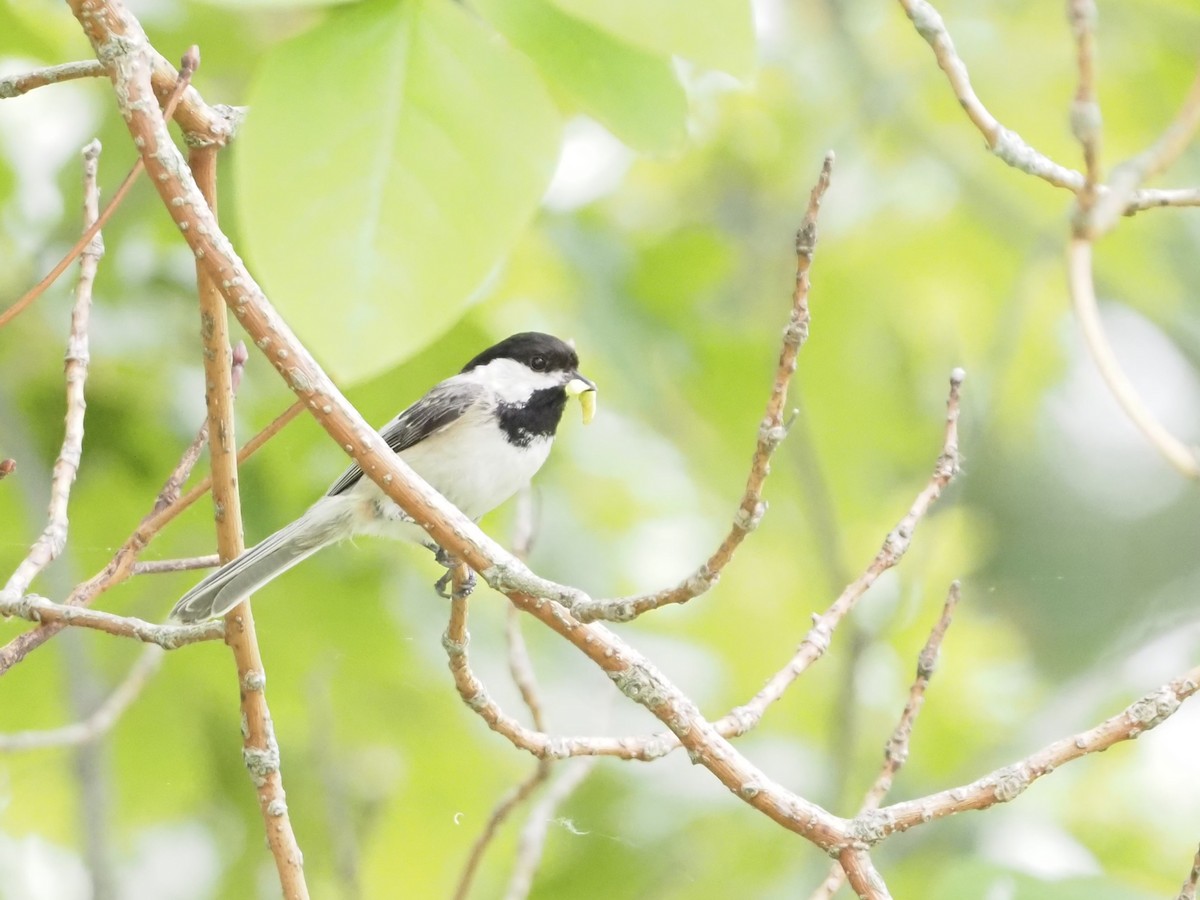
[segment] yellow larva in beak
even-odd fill
[[[595,416],[597,400],[597,390],[594,383],[580,375],[577,375],[567,383],[565,389],[568,397],[578,397],[581,405],[582,413],[582,420],[585,425],[589,424]]]

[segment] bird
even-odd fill
[[[526,486],[545,462],[569,398],[579,398],[585,426],[595,416],[597,385],[581,374],[574,345],[548,334],[522,331],[476,354],[458,373],[440,382],[379,430],[396,454],[430,485],[468,517],[475,521]],[[447,571],[434,587],[445,596],[451,568],[457,564],[354,463],[335,481],[328,491],[297,519],[208,575],[176,602],[168,620],[183,625],[221,616],[268,582],[322,548],[354,535],[378,535],[418,543],[433,551]]]

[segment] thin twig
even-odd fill
[[[106,77],[106,71],[101,63],[96,60],[85,60],[51,66],[36,70],[0,78],[0,99],[14,98],[37,88],[70,80],[85,78]]]
[[[540,758],[550,757],[551,737],[540,730],[534,731],[526,728],[518,721],[505,713],[491,697],[486,688],[470,667],[468,652],[470,637],[467,627],[468,611],[468,594],[463,589],[467,573],[466,567],[459,563],[452,571],[452,592],[449,621],[442,641],[456,689],[464,703],[493,729],[521,748],[527,750]],[[463,881],[470,882],[470,864],[463,874]],[[460,881],[460,892],[465,890]],[[568,751],[559,755],[572,755]]]
[[[988,110],[973,91],[967,67],[958,55],[951,37],[939,12],[926,0],[898,0],[918,33],[930,46],[940,67],[946,75],[953,93],[972,122],[984,137],[991,152],[1011,167],[1042,179],[1055,186],[1077,192],[1083,187],[1084,175],[1059,164],[1030,146],[1014,131],[1003,126]]]
[[[538,763],[534,771],[507,792],[496,805],[472,847],[461,873],[453,896],[455,900],[464,900],[468,896],[479,866],[486,851],[504,821],[546,781],[553,764],[549,760],[541,759]]]
[[[244,115],[244,110],[225,106],[209,107],[194,88],[189,87],[173,110],[173,114],[190,145],[224,145],[234,135]],[[15,98],[36,88],[69,80],[90,77],[107,77],[107,70],[99,60],[82,60],[0,78],[0,99]],[[178,82],[178,73],[170,62],[151,48],[153,58],[152,81],[154,93],[164,104],[170,95],[175,92]]]
[[[684,603],[701,595],[714,585],[746,536],[757,528],[766,510],[762,489],[770,469],[771,457],[788,433],[784,418],[789,385],[797,367],[797,355],[808,337],[810,317],[808,304],[809,276],[817,241],[817,220],[822,199],[830,184],[834,155],[830,151],[825,157],[819,177],[811,192],[806,212],[796,236],[797,265],[789,321],[783,331],[782,343],[773,385],[758,432],[758,438],[744,492],[729,533],[708,560],[676,586],[658,592],[630,597],[576,604],[572,608],[573,616],[584,622],[599,620],[628,621],[646,612],[668,604]]]
[[[237,453],[237,463],[241,465],[302,412],[305,406],[303,401],[298,400],[293,403],[246,443]],[[148,523],[155,533],[202,497],[208,493],[212,485],[211,474],[207,474],[176,501],[165,505]]]
[[[470,669],[465,658],[465,647],[452,641],[444,645],[450,659],[456,689],[464,703],[491,728],[515,746],[539,759],[555,760],[583,756],[606,756],[629,760],[650,761],[679,748],[680,744],[673,735],[644,737],[569,736],[553,735],[526,727],[517,719],[505,713]]]
[[[225,629],[222,621],[213,621],[187,626],[154,624],[135,617],[120,616],[89,608],[55,603],[36,594],[25,594],[14,604],[4,609],[3,613],[41,624],[53,634],[67,626],[84,627],[161,646],[171,651],[187,644],[224,638]],[[40,634],[39,629],[21,636]]]
[[[98,158],[101,150],[99,142],[94,140],[83,149],[84,232],[91,235],[84,244],[65,357],[66,407],[63,442],[53,470],[46,526],[25,557],[13,572],[0,595],[0,606],[14,602],[27,590],[33,579],[64,551],[68,534],[68,507],[71,489],[81,461],[86,402],[84,393],[89,363],[88,327],[94,279],[104,251],[102,239],[92,227],[98,216],[99,192],[97,185]]]
[[[961,385],[965,374],[958,368],[951,375],[942,448],[929,481],[897,526],[889,533],[877,555],[864,572],[848,586],[823,615],[819,615],[795,654],[748,703],[736,708],[712,724],[722,737],[736,737],[756,727],[768,707],[782,696],[791,684],[827,650],[834,630],[879,576],[900,561],[910,544],[917,526],[959,469],[957,428]],[[662,733],[640,738],[555,737],[525,728],[495,704],[481,684],[469,678],[465,667],[456,683],[464,699],[492,728],[521,748],[538,756],[611,755],[628,759],[651,760],[677,749],[680,743],[672,733]],[[511,566],[498,576],[493,573],[489,581],[498,589],[551,599],[572,611],[598,603],[576,589],[557,585]]]
[[[51,730],[19,732],[0,736],[0,753],[12,753],[52,747],[71,746],[95,741],[110,731],[125,711],[139,695],[144,686],[158,669],[164,656],[161,646],[151,645],[144,649],[125,678],[85,720]]]
[[[522,900],[527,897],[532,887],[532,881],[543,856],[548,830],[558,808],[586,779],[597,762],[596,758],[581,758],[563,766],[561,775],[551,784],[545,795],[532,809],[519,838],[515,864],[504,896],[505,900]]]
[[[545,732],[547,728],[541,700],[541,693],[522,631],[519,612],[510,604],[506,609],[506,637],[509,671],[529,712],[534,729]],[[536,534],[535,515],[532,489],[527,485],[519,493],[517,498],[512,545],[513,554],[521,561],[527,561]]]
[[[1077,194],[1084,191],[1088,180],[1085,174],[1060,164],[1031,147],[1014,131],[997,120],[978,98],[971,84],[968,69],[957,53],[952,39],[941,15],[928,0],[898,0],[920,36],[928,43],[955,96],[971,121],[983,136],[990,151],[1009,166]],[[1200,189],[1158,189],[1126,190],[1117,183],[1110,187],[1099,183],[1096,172],[1095,192],[1100,203],[1113,194],[1124,199],[1111,201],[1119,213],[1128,215],[1144,210],[1169,206],[1200,206]],[[1099,115],[1098,106],[1084,104],[1073,109],[1073,122],[1093,144],[1093,156],[1098,162]],[[1094,68],[1094,53],[1090,42],[1087,51],[1087,65]],[[1190,109],[1190,101],[1184,105],[1184,112]],[[1104,220],[1112,213],[1106,208]],[[1081,217],[1076,227],[1083,227]]]
[[[885,539],[879,551],[863,573],[846,587],[830,607],[821,615],[814,615],[814,624],[790,659],[749,702],[733,709],[712,724],[726,738],[743,735],[757,726],[769,706],[782,697],[790,685],[828,649],[833,632],[882,573],[898,564],[909,547],[917,526],[959,470],[958,431],[960,392],[965,373],[957,368],[951,375],[942,448],[929,481],[916,498],[907,513]],[[649,761],[676,750],[680,744],[671,733],[659,733],[647,737],[622,739],[609,743],[597,738],[551,739],[550,747],[568,747],[570,755],[585,752]],[[543,746],[534,735],[524,731],[520,737],[526,749]],[[511,726],[511,720],[500,720],[494,728]]]
[[[185,452],[161,490],[153,507],[101,571],[76,587],[66,599],[66,606],[86,606],[102,593],[131,577],[138,556],[164,526],[206,492],[211,480],[209,475],[185,497],[179,499],[179,486],[189,477],[207,435],[207,422]],[[25,658],[27,654],[50,639],[64,627],[61,620],[56,619],[18,636],[0,649],[0,675]],[[245,447],[242,452],[247,457],[290,419],[286,411]],[[240,344],[234,355],[235,381],[240,382],[240,370],[245,361],[245,347]],[[13,601],[0,593],[0,615],[20,615],[4,608]]]
[[[144,160],[139,156],[103,211],[90,219],[82,235],[53,268],[33,287],[0,314],[0,330],[4,327],[46,291],[49,287],[93,241],[121,204],[144,167]],[[168,99],[163,111],[164,120],[169,120],[183,95],[194,71],[194,65],[189,68],[188,64],[190,57],[185,55],[177,86]]]
[[[961,585],[956,581],[950,586],[939,620],[935,624],[918,658],[916,677],[911,685],[908,699],[897,725],[887,743],[885,750],[885,762],[879,775],[866,794],[860,812],[876,808],[891,788],[895,775],[906,761],[913,727],[924,701],[925,693],[936,667],[941,644],[952,621],[955,610],[961,598]]]
[[[769,706],[828,648],[833,632],[879,575],[901,562],[919,523],[959,468],[958,439],[959,394],[964,374],[956,369],[950,380],[946,423],[941,452],[929,481],[906,514],[889,535],[867,569],[849,585],[816,622],[790,660],[751,701],[734,709],[713,724],[722,737],[738,737],[756,726]],[[540,758],[561,758],[571,756],[614,756],[628,760],[652,761],[679,748],[678,738],[667,732],[639,738],[573,737],[553,736],[538,728],[528,728],[502,710],[471,670],[467,657],[466,608],[451,604],[451,625],[446,632],[444,644],[458,693],[464,702],[492,728],[516,746]],[[553,586],[545,592],[532,592],[543,597],[557,593]]]
[[[132,575],[171,573],[206,568],[210,568],[220,565],[220,558],[217,553],[197,557],[139,562],[133,564]]]
[[[209,436],[209,424],[206,418],[198,430],[196,435],[183,453],[175,469],[164,484],[156,499],[154,510],[163,510],[177,503],[180,497],[182,486],[190,476],[204,449],[207,445]],[[232,383],[235,393],[240,385],[248,355],[244,342],[239,341],[232,351]],[[187,508],[188,504],[177,507],[175,514]],[[208,474],[205,483],[211,485],[211,474]]]
[[[491,716],[507,719],[486,693],[486,689],[470,669],[467,651],[470,637],[466,627],[468,604],[466,595],[462,589],[467,569],[461,565],[454,570],[450,620],[443,641],[458,692],[468,706],[487,720]],[[545,798],[531,812],[521,836],[517,861],[506,898],[525,897],[540,860],[545,838],[545,825],[554,810],[584,779],[594,759],[582,759],[557,781]],[[534,772],[507,793],[493,810],[469,854],[454,894],[455,900],[465,900],[486,850],[506,818],[548,779],[552,766],[551,758],[542,755]],[[540,733],[544,728],[535,684],[530,681],[531,671],[514,671],[514,677],[522,687],[522,693],[530,692],[535,702],[526,701],[535,717],[535,726]],[[515,669],[523,669],[522,663],[517,663]],[[516,657],[510,654],[510,666]]]
[[[1077,217],[1077,234],[1094,239],[1104,234],[1114,226],[1122,214],[1128,214],[1141,184],[1168,168],[1191,142],[1200,126],[1200,71],[1198,71],[1176,117],[1157,140],[1144,151],[1114,168],[1108,190],[1097,202],[1089,215]],[[1173,192],[1159,191],[1158,196],[1173,196],[1177,198],[1196,197],[1197,191]],[[1184,205],[1177,203],[1160,203],[1152,205]]]
[[[1122,368],[1109,342],[1100,317],[1093,280],[1091,240],[1075,236],[1068,244],[1067,268],[1069,292],[1084,342],[1099,372],[1120,406],[1157,451],[1181,474],[1190,479],[1200,479],[1200,451],[1183,443],[1162,425],[1148,408]]]
[[[950,587],[940,618],[934,626],[919,656],[916,676],[910,688],[908,700],[897,724],[885,746],[884,763],[879,774],[867,792],[859,810],[859,815],[878,807],[891,788],[895,776],[907,759],[912,730],[924,700],[925,691],[935,669],[940,648],[961,595],[960,583],[956,581]],[[846,880],[846,874],[840,863],[835,863],[821,885],[814,891],[808,900],[830,900]]]
[[[243,758],[257,792],[266,839],[276,866],[282,892],[286,900],[307,900],[309,895],[303,868],[303,856],[296,840],[288,812],[280,767],[280,755],[265,694],[266,675],[257,640],[250,600],[245,598],[225,615],[226,641],[233,654],[237,670],[243,727]],[[227,309],[207,269],[197,263],[197,275],[206,388],[213,503],[218,552],[224,563],[244,552],[234,424],[234,382]],[[189,155],[189,168],[215,218],[217,208],[216,157],[219,147],[193,148]]]
[[[443,637],[443,644],[456,689],[464,703],[481,717],[495,730],[517,745],[528,744],[525,749],[543,743],[537,739],[549,737],[539,732],[531,732],[514,719],[503,712],[488,693],[485,687],[471,669],[467,652],[470,638],[467,628],[468,610],[468,594],[464,589],[467,573],[466,567],[459,563],[452,571],[452,592],[449,621]],[[460,882],[460,893],[464,896],[472,874],[470,860]]]
[[[1188,877],[1182,885],[1178,895],[1177,900],[1196,900],[1197,894],[1197,887],[1200,882],[1200,850],[1199,848],[1193,860],[1192,868]]]
[[[508,646],[508,660],[509,670],[514,682],[529,713],[534,728],[543,732],[547,730],[546,723],[541,701],[541,693],[523,635],[520,628],[520,613],[510,605],[506,608],[506,642]]]
[[[548,779],[552,769],[552,762],[543,756],[537,760],[534,770],[501,798],[493,809],[471,848],[461,873],[455,893],[456,900],[464,900],[468,895],[476,873],[488,848],[502,825],[514,811]],[[506,608],[506,637],[509,671],[530,714],[533,726],[538,732],[546,733],[547,727],[542,707],[540,691],[520,626],[520,612],[509,604]],[[527,486],[518,493],[512,544],[514,556],[523,561],[527,559],[536,533],[532,490]],[[449,635],[452,642],[461,640],[465,650],[466,636],[464,632]]]
[[[1094,0],[1067,0],[1067,17],[1076,41],[1077,87],[1070,111],[1071,131],[1081,146],[1085,162],[1084,183],[1077,195],[1079,208],[1085,216],[1094,204],[1101,181],[1100,156],[1102,116],[1096,94],[1095,26],[1098,14]]]
[[[1145,210],[1164,207],[1191,207],[1200,206],[1200,188],[1178,188],[1176,189],[1143,189],[1134,192],[1123,210],[1125,215],[1132,215]]]
[[[822,615],[814,616],[814,624],[787,665],[777,672],[748,703],[736,708],[714,724],[726,736],[739,735],[756,726],[769,705],[778,700],[792,683],[828,649],[833,632],[882,573],[898,564],[908,549],[917,526],[959,469],[958,435],[957,430],[961,386],[965,375],[961,369],[955,369],[951,376],[942,451],[926,486],[917,497],[908,512],[888,535],[876,556],[864,572],[852,582]]]
[[[886,806],[857,817],[852,828],[853,832],[875,843],[898,831],[968,810],[982,810],[995,804],[1013,801],[1038,779],[1081,757],[1106,750],[1117,743],[1137,738],[1160,725],[1180,709],[1183,702],[1200,690],[1200,665],[1145,695],[1118,713],[1092,728],[1056,741],[1010,765],[994,771],[973,782],[916,799]]]

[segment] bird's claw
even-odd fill
[[[453,561],[441,578],[434,585],[435,591],[442,597],[446,599],[452,599],[454,595],[453,586],[453,578],[454,572],[458,565],[457,561]],[[476,584],[476,577],[474,572],[469,569],[460,589],[460,596],[467,597],[472,593]]]
[[[450,599],[454,596],[453,581],[454,572],[460,564],[459,560],[443,548],[434,546],[435,560],[447,570],[434,586],[436,592],[443,598]],[[475,573],[468,568],[460,590],[462,597],[470,596],[476,584]]]

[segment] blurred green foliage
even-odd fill
[[[813,276],[813,329],[794,384],[795,427],[773,462],[768,515],[708,597],[619,628],[714,717],[755,693],[844,584],[865,566],[927,477],[939,449],[948,371],[964,366],[963,474],[919,530],[907,559],[872,590],[827,655],[738,746],[778,781],[848,816],[872,777],[949,581],[962,577],[965,596],[893,796],[900,800],[965,782],[1109,715],[1193,660],[1200,504],[1128,426],[1096,381],[1068,315],[1062,259],[1070,197],[990,158],[898,4],[755,4],[732,2],[688,4],[410,0],[327,10],[170,2],[132,6],[164,56],[198,42],[204,61],[195,83],[209,102],[254,103],[244,140],[223,164],[222,217],[287,315],[295,315],[367,418],[381,423],[496,337],[532,327],[576,338],[585,372],[602,386],[601,414],[586,433],[570,418],[535,488],[540,526],[531,562],[538,572],[603,595],[656,588],[687,574],[720,540],[742,488],[791,296],[794,233],[825,150],[838,153]],[[457,700],[439,643],[447,609],[428,587],[439,571],[420,550],[366,540],[327,551],[261,592],[255,603],[291,810],[314,896],[447,896],[492,806],[534,764],[493,734]],[[270,897],[278,893],[240,751],[235,671],[223,646],[198,645],[173,654],[101,747],[102,831],[87,838],[74,752],[61,750],[0,757],[0,899],[90,896],[83,862],[90,843],[114,869],[119,897]],[[934,823],[888,841],[876,858],[896,897],[1143,897],[1176,891],[1200,835],[1197,713],[1187,708],[1149,737],[1055,772],[1009,806]],[[84,460],[73,495],[69,552],[33,587],[54,598],[100,568],[144,513],[204,414],[191,259],[152,188],[139,183],[110,227],[95,297]],[[679,754],[651,765],[602,761],[554,821],[533,896],[643,898],[807,895],[829,860],[757,815]],[[103,189],[110,194],[135,157],[105,83],[72,82],[0,102],[0,303],[7,305],[52,265],[78,232],[78,147],[99,135]],[[1197,213],[1164,209],[1129,218],[1097,248],[1097,281],[1120,356],[1148,400],[1185,439],[1200,438]],[[1078,165],[1065,114],[1074,87],[1073,46],[1058,3],[953,1],[939,5],[981,97],[1004,123],[1063,164]],[[48,474],[61,439],[61,357],[71,299],[66,278],[0,335],[0,452],[19,466],[0,486],[0,571],[9,572],[43,524]],[[1200,15],[1192,0],[1100,5],[1100,87],[1108,163],[1144,148],[1173,116],[1194,72]],[[140,648],[95,633],[53,641],[0,680],[0,732],[73,721],[68,660],[100,696],[123,677]],[[314,422],[300,418],[242,469],[247,538],[257,540],[301,512],[345,464]],[[567,734],[641,734],[660,727],[557,639],[526,627],[553,730]],[[0,6],[0,59],[6,73],[88,56],[90,50],[66,9],[13,0]],[[458,64],[500,72],[469,85],[446,82],[447,67],[398,57],[381,32],[405,17],[460,39]],[[505,670],[502,603],[485,589],[472,602],[472,661],[507,711],[521,709]],[[451,230],[365,179],[359,156],[384,148],[396,180],[413,164],[424,189],[465,224]],[[238,402],[239,437],[246,439],[292,401],[269,365],[253,354]],[[100,598],[102,608],[160,620],[194,575],[142,576]],[[568,153],[593,153],[608,183],[556,185],[531,225],[525,224],[548,179],[562,121]],[[211,551],[211,510],[201,502],[152,543],[149,560]],[[501,896],[519,832],[508,824],[485,862],[475,896]],[[405,121],[417,106],[471,127],[453,147]],[[589,113],[640,156],[580,132],[575,113]],[[360,242],[354,236],[372,202],[399,214]],[[363,270],[405,262],[425,293]],[[1200,159],[1190,150],[1164,184],[1197,184]],[[501,540],[511,532],[509,508],[482,523]],[[578,39],[575,60],[546,21]],[[408,64],[407,80],[381,76],[387,64]]]

